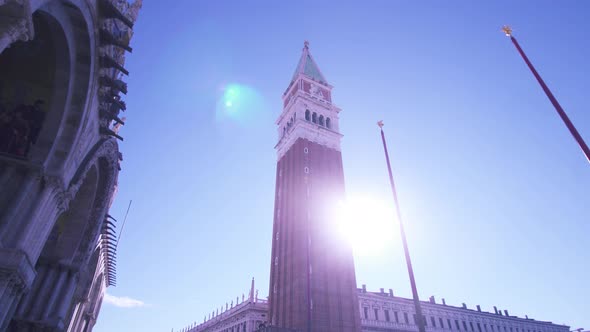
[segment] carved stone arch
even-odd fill
[[[84,298],[90,298],[91,296],[92,288],[98,275],[102,275],[102,270],[100,267],[100,250],[97,246],[94,250],[90,258],[84,266],[80,270],[81,275],[79,280],[79,284],[74,294],[74,299],[81,300]]]
[[[110,206],[114,194],[118,169],[113,169],[113,165],[109,163],[107,158],[102,157],[97,160],[97,166],[99,170],[99,180],[93,208],[84,233],[81,240],[80,245],[73,260],[73,265],[78,266],[85,264],[91,256],[92,252],[96,245],[102,224]]]
[[[43,0],[36,2],[13,0],[6,0],[7,4],[0,5],[0,19],[4,24],[0,26],[0,79],[8,80],[13,83],[8,85],[9,90],[19,89],[20,92],[4,91],[11,96],[5,102],[15,107],[33,105],[36,100],[42,100],[42,110],[37,118],[42,125],[33,130],[35,138],[32,146],[21,153],[34,163],[44,165],[50,170],[59,169],[67,158],[78,135],[85,112],[93,95],[90,83],[95,80],[97,51],[95,34],[97,21],[88,1],[80,0]]]
[[[63,239],[58,242],[67,243],[57,255],[62,262],[66,264],[72,265],[73,260],[78,248],[84,243],[81,235],[88,226],[87,226],[92,216],[91,212],[96,203],[98,193],[100,189],[100,177],[99,168],[93,165],[88,171],[83,180],[82,184],[78,189],[67,211],[60,216],[53,228],[52,233],[59,228],[63,228],[61,231],[65,232],[70,238]],[[60,220],[65,225],[60,225]],[[75,266],[77,271],[80,266]],[[47,251],[46,247],[43,252]]]
[[[101,303],[103,282],[104,276],[100,261],[100,248],[96,248],[93,253],[92,256],[82,272],[83,274],[80,278],[80,282],[74,294],[73,301],[75,308],[71,313],[71,317],[67,317],[66,321],[70,322],[67,331],[81,331],[81,325],[86,324],[86,320],[89,316],[96,317],[100,308]]]
[[[52,223],[48,237],[41,244],[43,249],[35,263],[36,276],[29,291],[20,301],[10,326],[9,330],[13,331],[22,330],[28,330],[30,326],[37,324],[49,327],[68,315],[73,292],[79,281],[79,267],[74,266],[72,262],[76,252],[82,241],[82,235],[87,227],[87,223],[96,199],[99,180],[99,168],[93,165],[86,173],[67,210],[59,215]]]
[[[76,147],[82,145],[81,136],[87,139],[91,137],[88,133],[82,135],[85,125],[91,116],[92,104],[96,91],[98,64],[96,60],[98,56],[97,38],[95,34],[98,24],[95,13],[87,1],[79,0],[48,0],[40,9],[58,18],[67,38],[69,56],[71,60],[69,79],[67,87],[67,100],[63,108],[57,131],[53,134],[47,133],[52,142],[45,158],[36,161],[43,163],[49,172],[59,170],[72,155],[76,152],[80,153],[81,149]]]
[[[29,293],[21,300],[13,322],[13,326],[36,324],[51,326],[57,317],[65,318],[64,324],[68,324],[72,316],[76,301],[74,296],[76,289],[87,289],[86,285],[88,278],[92,281],[96,267],[88,266],[89,263],[95,265],[98,260],[98,255],[93,263],[90,259],[96,247],[98,235],[105,216],[111,203],[117,180],[120,156],[115,139],[103,139],[95,145],[68,186],[67,196],[72,196],[68,209],[59,216],[52,227],[50,234],[36,263],[37,276]]]
[[[57,18],[42,10],[38,10],[31,16],[31,21],[36,30],[35,38],[29,41],[18,41],[14,43],[0,54],[0,83],[3,91],[1,91],[4,107],[8,111],[17,111],[21,105],[32,105],[35,100],[39,99],[45,103],[43,112],[45,116],[39,137],[28,155],[35,155],[35,159],[41,159],[48,154],[48,148],[42,146],[41,141],[46,141],[46,133],[51,132],[55,135],[58,127],[50,121],[55,118],[61,118],[67,97],[62,88],[68,85],[68,79],[71,65],[66,35]],[[15,154],[22,156],[25,152]]]
[[[119,166],[119,162],[122,158],[118,147],[117,141],[113,138],[102,138],[93,146],[89,150],[85,157],[81,162],[74,176],[71,178],[67,187],[68,194],[73,197],[83,181],[84,176],[85,176],[90,168],[101,158],[105,160],[116,173],[114,176],[118,175]]]
[[[95,248],[102,223],[112,202],[117,183],[121,155],[118,149],[118,144],[114,138],[102,139],[92,148],[87,156],[84,160],[70,183],[68,190],[73,192],[78,190],[89,169],[96,166],[99,175],[96,195],[93,207],[91,211],[85,231],[81,240],[80,246],[73,260],[73,265],[80,266],[85,264],[90,257],[94,248]]]

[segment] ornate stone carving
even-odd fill
[[[116,189],[121,154],[115,139],[96,135],[97,124],[103,120],[99,109],[107,107],[109,103],[102,100],[95,100],[98,91],[112,94],[111,89],[119,93],[128,91],[126,85],[118,80],[117,67],[111,63],[99,72],[99,53],[107,55],[121,65],[125,63],[125,47],[117,47],[107,44],[94,48],[98,29],[106,26],[112,34],[116,30],[118,40],[125,46],[133,35],[133,31],[113,18],[97,17],[103,13],[96,10],[99,1],[54,1],[0,0],[0,52],[18,41],[27,41],[35,38],[31,5],[36,10],[38,6],[48,15],[61,14],[54,17],[59,23],[74,27],[75,39],[71,39],[70,31],[65,31],[69,47],[70,41],[88,37],[91,49],[77,48],[76,56],[84,57],[84,65],[88,55],[89,78],[96,78],[88,86],[88,93],[82,93],[67,91],[67,98],[71,98],[74,111],[82,114],[79,121],[66,114],[59,125],[57,137],[73,138],[65,144],[57,139],[53,148],[57,157],[54,163],[53,154],[45,160],[11,161],[7,167],[23,169],[22,175],[32,194],[24,197],[40,205],[39,209],[21,217],[26,228],[16,223],[10,224],[16,229],[15,234],[34,245],[32,259],[20,250],[2,248],[6,243],[0,244],[0,304],[12,303],[11,307],[0,309],[0,326],[6,326],[12,317],[19,298],[33,283],[36,274],[35,267],[37,257],[45,242],[46,235],[50,232],[56,217],[73,206],[72,202],[80,191],[92,167],[98,170],[98,186],[86,224],[80,228],[79,245],[68,264],[74,268],[80,268],[90,261],[102,223],[112,201]],[[101,0],[114,4],[129,20],[135,21],[142,4],[140,0],[129,4],[127,0]],[[59,295],[65,299],[71,299],[77,283],[84,292],[88,291],[90,279],[83,279],[78,282],[78,273],[68,275],[68,288]],[[25,330],[38,322],[19,322],[15,320],[13,325]],[[83,36],[75,30],[79,26],[89,27],[95,31]],[[70,316],[72,308],[65,305],[60,308],[61,318]],[[102,295],[90,300],[100,309]],[[84,278],[93,277],[94,270],[84,269]],[[110,85],[101,80],[101,74],[108,76],[112,81]],[[103,121],[103,127],[109,128],[111,118]],[[91,322],[90,327],[96,319],[92,312],[88,312]],[[85,68],[77,62],[74,73]],[[84,114],[95,113],[98,119]],[[81,16],[73,9],[79,6]],[[11,316],[4,316],[6,308]],[[124,109],[124,105],[118,104],[120,109]],[[86,89],[85,85],[81,85],[81,89]],[[1,167],[5,164],[3,159]]]
[[[121,42],[123,45],[128,44],[133,35],[133,30],[128,26],[117,19],[105,19],[102,23],[101,30],[105,32],[114,39]],[[103,137],[107,137],[106,133],[115,133],[110,129],[113,118],[118,116],[118,111],[114,114],[112,108],[112,102],[105,98],[101,98],[99,109],[99,122],[102,129]],[[131,51],[131,49],[126,49],[111,43],[106,43],[101,45],[99,52],[100,56],[106,58],[111,59],[117,68],[117,66],[123,67],[125,62],[125,50]],[[137,19],[138,13],[142,5],[142,0],[137,0],[130,4],[127,0],[115,0],[111,2],[121,14],[133,22]],[[113,80],[121,80],[122,76],[121,71],[125,69],[119,69],[111,67],[100,67],[98,77],[107,77]],[[99,95],[104,96],[118,95],[119,92],[111,86],[101,84],[99,91]]]
[[[30,287],[36,275],[35,269],[29,260],[27,255],[23,251],[15,249],[10,249],[2,248],[0,251],[0,280],[8,280],[8,287],[11,291],[13,295],[19,295]]]
[[[16,41],[27,41],[33,39],[34,35],[34,31],[30,5],[29,1],[19,0],[0,0],[0,20],[7,22],[4,26],[8,26],[2,31],[0,31],[0,53],[2,51]]]
[[[117,143],[115,139],[108,139],[106,140],[101,140],[98,147],[91,150],[91,156],[87,156],[84,163],[76,174],[81,173],[80,177],[73,179],[74,182],[70,184],[68,191],[73,190],[77,191],[83,182],[86,175],[92,166],[98,167],[101,180],[102,185],[97,190],[93,209],[89,217],[88,223],[73,263],[78,266],[82,265],[90,258],[103,221],[111,202],[111,198],[115,189],[119,168],[119,159],[120,155]]]
[[[50,175],[42,171],[38,174],[38,178],[42,185],[42,187],[48,188],[51,192],[51,196],[53,196],[59,211],[61,213],[67,210],[69,206],[69,204],[73,197],[67,193],[65,189],[65,185],[62,177],[54,175]]]
[[[340,151],[340,140],[342,135],[336,132],[324,128],[320,128],[315,124],[301,120],[298,120],[291,132],[284,136],[276,146],[278,158],[279,160],[299,138],[307,139],[312,142],[317,143],[335,150]]]

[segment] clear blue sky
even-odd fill
[[[122,221],[129,200],[134,200],[118,251],[118,284],[107,293],[144,302],[143,306],[124,308],[104,303],[95,331],[166,331],[181,328],[248,291],[250,279],[255,276],[261,295],[267,295],[274,196],[276,127],[274,121],[282,109],[281,96],[295,68],[305,39],[309,40],[311,52],[334,89],[333,100],[341,109],[342,147],[347,193],[390,199],[386,169],[376,120],[384,120],[421,299],[444,297],[448,303],[492,310],[494,305],[513,314],[590,329],[590,252],[588,244],[590,205],[590,166],[509,40],[499,31],[502,24],[511,23],[517,38],[583,136],[590,142],[590,118],[588,91],[590,84],[589,1],[429,2],[368,1],[364,2],[288,1],[144,1],[126,65],[129,69],[128,124],[121,130],[124,159],[119,179],[120,189],[110,214]],[[382,286],[408,298],[411,294],[398,236],[377,255],[356,257],[357,281],[376,291]],[[220,100],[227,84],[240,84],[245,91],[235,114],[220,113]]]

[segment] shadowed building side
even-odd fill
[[[126,107],[119,93],[127,94],[127,87],[122,78],[130,73],[124,68],[125,53],[130,51],[131,29],[141,6],[141,0],[133,2],[109,0],[5,0],[0,3],[0,331],[86,331],[91,331],[97,319],[106,287],[114,285],[116,248],[112,246],[114,227],[107,217],[116,192],[121,156],[118,144],[118,130],[123,121],[118,116]]]

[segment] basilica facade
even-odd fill
[[[106,288],[115,284],[115,236],[116,220],[107,214],[117,191],[117,180],[122,158],[117,141],[123,139],[118,131],[126,119],[119,114],[127,108],[122,98],[127,93],[125,55],[132,51],[129,44],[141,1],[130,3],[125,0],[0,0],[0,331],[91,331],[96,321]]]

